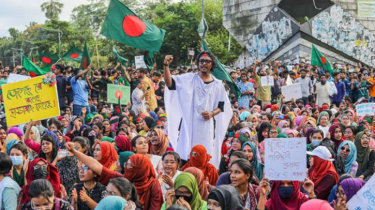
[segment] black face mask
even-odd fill
[[[192,200],[192,196],[187,197],[189,196],[175,195],[176,199],[176,200],[180,198],[181,197],[190,204],[190,203]]]
[[[46,179],[48,175],[48,169],[43,167],[41,167],[37,169],[34,169],[33,176],[37,179]]]

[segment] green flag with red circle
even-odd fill
[[[38,51],[39,57],[42,62],[46,65],[50,65],[49,66],[55,63],[59,60],[59,56],[57,54],[53,54],[41,51]]]
[[[89,53],[87,46],[87,44],[85,40],[84,49],[82,54],[81,65],[81,69],[88,69],[86,68],[90,65],[91,61]]]
[[[127,7],[118,0],[111,0],[108,9],[104,23],[102,29],[101,34],[108,38],[127,45],[137,48],[150,51],[158,52],[162,45],[165,34],[165,31],[148,22],[134,13]]]
[[[327,70],[331,73],[329,74],[333,74],[334,71],[331,64],[327,58],[314,46],[316,45],[312,45],[311,66],[312,65],[316,65],[321,67],[325,70]]]
[[[81,62],[82,58],[82,53],[77,47],[73,46],[72,46],[67,53],[64,54],[62,58],[65,60],[75,61],[77,62]]]

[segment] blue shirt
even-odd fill
[[[342,102],[344,97],[346,94],[346,90],[345,85],[344,83],[339,81],[339,82],[336,83],[334,82],[335,85],[337,90],[337,94],[331,98],[333,102],[340,102],[340,103]]]
[[[246,107],[244,108],[249,109],[249,103],[253,96],[251,95],[241,95],[239,99],[238,100],[238,106],[241,107]],[[242,81],[237,84],[239,89],[240,89],[241,93],[245,92],[246,91],[250,90],[254,92],[254,83],[248,82],[247,81],[245,85]]]
[[[71,80],[71,84],[73,92],[74,98],[73,103],[76,105],[84,106],[88,106],[88,85],[85,80],[82,80],[80,79],[76,81],[75,77],[72,77]]]

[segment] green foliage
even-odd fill
[[[62,12],[63,4],[57,0],[51,0],[48,2],[46,2],[41,5],[41,10],[46,13],[45,14],[46,18],[50,20],[54,19],[58,19],[59,15]]]

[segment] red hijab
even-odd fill
[[[34,166],[40,161],[41,161],[48,165],[48,174],[46,179],[51,183],[55,192],[56,197],[61,198],[60,183],[59,171],[58,170],[55,166],[46,161],[45,159],[41,158],[37,158],[32,161],[29,164],[28,170],[26,174],[26,178],[28,185],[26,185],[22,187],[22,191],[21,204],[25,204],[29,202],[30,202],[29,191],[30,184],[36,179],[33,175],[34,170]]]
[[[118,155],[114,147],[111,143],[103,141],[104,142],[99,142],[99,143],[101,147],[101,156],[102,156],[100,161],[99,161],[104,167],[109,168],[118,160]]]
[[[201,170],[205,176],[205,178],[208,177],[210,185],[216,185],[216,183],[219,177],[217,170],[212,164],[208,163],[211,158],[211,157],[207,152],[204,146],[202,145],[197,145],[193,147],[191,152],[196,152],[198,156],[190,156],[190,159],[181,170],[184,170],[189,167],[195,167]]]
[[[300,206],[305,202],[309,200],[306,196],[306,195],[301,192],[300,191],[300,185],[298,181],[292,181],[294,189],[292,196],[288,199],[282,199],[279,194],[279,186],[281,185],[281,181],[273,181],[270,195],[270,199],[266,202],[266,206],[268,210],[278,209],[279,210],[293,210],[300,209]]]
[[[189,167],[184,170],[184,172],[187,172],[193,175],[196,179],[201,197],[203,200],[207,201],[208,199],[209,191],[208,193],[207,183],[204,176],[203,172],[199,169],[195,167]]]
[[[342,133],[342,128],[338,125],[340,124],[334,124],[330,126],[329,130],[331,138],[331,139],[334,143],[336,147],[337,150],[339,146],[343,141],[343,139],[339,140],[339,141],[334,138],[335,131],[338,127],[341,131]]]
[[[122,151],[120,152],[129,151],[133,151],[132,144],[131,146],[131,142],[127,136],[123,135],[118,135],[120,136],[116,136],[115,140],[117,147]]]
[[[129,158],[130,162],[131,160],[132,168],[126,168],[125,171],[124,177],[134,184],[138,194],[141,203],[145,205],[145,200],[149,200],[151,199],[146,199],[151,196],[150,188],[152,184],[155,179],[156,175],[151,162],[147,156],[139,154],[134,154],[136,155],[133,155]]]
[[[334,166],[332,162],[327,160],[322,159],[316,156],[313,156],[313,166],[310,168],[309,173],[310,178],[313,183],[314,183],[315,187],[321,182],[323,178],[330,174],[332,174],[334,177],[336,182],[336,184],[339,178],[336,171]]]

